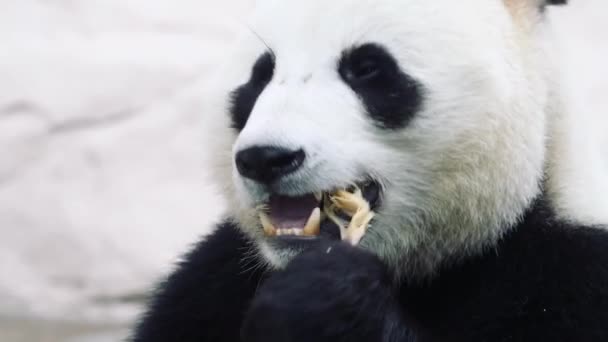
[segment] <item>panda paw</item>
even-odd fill
[[[266,342],[327,341],[387,341],[387,330],[400,326],[398,310],[390,286],[390,280],[384,266],[377,257],[365,251],[342,242],[322,244],[299,255],[285,269],[274,274],[261,286],[253,300],[243,325],[242,333],[243,341],[250,342],[262,341]]]

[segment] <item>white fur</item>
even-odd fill
[[[514,1],[455,0],[316,0],[300,1],[266,0],[260,2],[249,28],[217,84],[218,97],[216,122],[227,128],[227,93],[247,80],[254,61],[269,47],[277,54],[274,78],[259,98],[246,126],[240,135],[226,129],[226,139],[218,142],[219,176],[226,187],[234,211],[229,214],[238,220],[244,231],[260,243],[262,254],[270,264],[280,267],[297,251],[273,251],[265,242],[253,208],[269,196],[259,186],[239,176],[233,165],[234,153],[250,146],[269,144],[304,149],[308,157],[302,170],[282,181],[280,191],[287,195],[298,195],[345,185],[370,175],[381,181],[385,188],[383,205],[362,243],[399,271],[417,279],[431,275],[441,263],[454,261],[490,246],[516,222],[540,190],[545,154],[549,90],[537,14],[512,10]],[[355,94],[340,78],[336,70],[338,58],[344,49],[367,42],[382,44],[396,57],[402,69],[420,82],[426,90],[423,108],[405,129],[393,132],[375,127]]]

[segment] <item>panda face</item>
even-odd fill
[[[245,35],[223,73],[217,89],[225,89],[216,119],[226,124],[222,149],[231,149],[220,158],[220,178],[229,187],[230,207],[243,230],[257,242],[264,257],[272,266],[282,267],[300,248],[294,244],[275,244],[276,237],[266,237],[258,211],[270,209],[272,225],[284,233],[301,235],[323,192],[356,186],[362,189],[377,213],[360,245],[376,253],[389,264],[413,277],[430,275],[447,259],[455,260],[491,245],[513,224],[537,194],[543,171],[546,93],[545,75],[532,12],[514,18],[513,1],[453,0],[286,1],[267,0],[260,3]]]

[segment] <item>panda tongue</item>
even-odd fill
[[[300,229],[304,228],[313,210],[318,207],[319,202],[314,195],[305,195],[307,196],[297,197],[276,196],[270,197],[269,206],[269,216],[272,223],[277,229],[290,229],[295,228]]]

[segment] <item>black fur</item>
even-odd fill
[[[568,2],[568,0],[548,0],[540,4],[541,10],[541,12],[545,12],[547,6],[556,5],[566,5]]]
[[[233,225],[225,223],[215,233],[196,246],[192,252],[185,256],[177,271],[162,284],[150,305],[148,312],[139,325],[132,341],[141,342],[159,341],[172,342],[203,342],[207,341],[222,342],[239,341],[239,330],[250,301],[263,276],[263,270],[256,265],[252,248],[248,241],[243,238]]]
[[[411,77],[402,71],[394,57],[382,46],[375,44],[367,44],[348,50],[343,53],[338,65],[338,70],[341,77],[354,91],[360,98],[370,116],[383,128],[396,129],[405,127],[415,113],[419,111],[422,104],[422,86]]]
[[[245,342],[356,341],[478,342],[525,341],[570,341],[575,342],[608,341],[608,231],[589,227],[578,227],[557,220],[544,203],[540,200],[526,215],[520,224],[504,237],[496,247],[457,266],[445,267],[434,280],[425,285],[408,285],[407,278],[399,288],[392,284],[386,269],[376,257],[360,249],[337,242],[324,242],[295,258],[285,270],[268,274],[266,279],[258,269],[242,263],[252,249],[231,224],[223,224],[215,234],[199,245],[161,288],[148,313],[136,330],[134,342],[172,342],[241,341]]]
[[[488,250],[485,255],[473,258],[456,268],[445,268],[439,277],[428,286],[420,287],[408,287],[401,289],[402,303],[415,323],[421,341],[608,341],[608,231],[589,227],[579,227],[556,220],[543,201],[539,201],[526,216],[522,223],[504,238],[495,249]]]
[[[260,289],[254,299],[243,326],[243,341],[252,342],[280,341],[307,342],[311,341],[323,342],[382,341],[386,334],[403,339],[406,333],[397,300],[393,296],[390,276],[382,263],[373,255],[342,243],[325,242],[303,253],[287,266],[287,270],[274,273]]]
[[[230,112],[232,120],[232,127],[239,131],[244,128],[258,98],[272,79],[274,74],[275,62],[274,55],[270,52],[266,52],[258,59],[254,65],[248,82],[242,85],[233,92],[231,98],[231,105]]]

